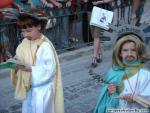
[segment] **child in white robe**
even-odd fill
[[[21,65],[17,65],[15,70],[12,70],[11,75],[11,79],[16,88],[15,94],[15,98],[16,98],[23,101],[22,112],[23,113],[64,113],[63,93],[61,80],[60,69],[57,55],[55,50],[53,46],[49,40],[42,34],[42,31],[45,27],[47,20],[47,18],[42,16],[44,13],[40,10],[35,9],[31,9],[20,13],[19,17],[18,18],[17,24],[21,29],[24,38],[17,48],[15,58],[20,61],[29,66],[26,66],[28,67]]]

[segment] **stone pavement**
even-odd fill
[[[82,49],[66,53],[59,56],[61,64],[61,67],[63,80],[65,103],[65,113],[92,113],[98,98],[99,92],[99,88],[101,84],[102,83],[98,82],[97,77],[93,77],[93,75],[90,75],[89,71],[91,72],[93,71],[97,73],[102,76],[103,76],[111,65],[111,50],[105,47],[104,50],[103,59],[103,63],[99,64],[97,68],[93,69],[90,67],[92,54],[92,47],[87,47]],[[8,74],[9,74],[9,71],[5,70],[4,71],[0,71],[0,113],[21,113],[21,102],[14,99],[13,94],[14,96],[14,89],[10,82]]]

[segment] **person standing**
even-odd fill
[[[150,10],[149,12],[150,8],[150,1],[149,0],[145,0],[143,4],[143,0],[134,0],[133,5],[133,9],[131,17],[133,19],[138,17],[138,15],[136,14],[140,13],[142,13],[137,11],[141,11],[138,9],[144,10],[142,12],[143,13],[139,15],[141,16],[140,19],[140,23],[143,24],[149,24],[147,25],[149,26],[142,30],[146,33],[150,32]],[[146,37],[145,42],[147,45],[149,43],[150,39],[150,37]]]
[[[64,113],[64,108],[63,91],[61,77],[60,68],[57,54],[55,49],[50,41],[42,33],[45,27],[47,22],[47,18],[44,15],[43,11],[37,9],[31,10],[33,9],[29,10],[25,10],[19,14],[19,16],[17,22],[18,27],[21,29],[24,38],[17,48],[16,51],[15,59],[16,59],[27,65],[27,67],[23,65],[17,65],[16,68],[11,70],[11,80],[13,84],[15,87],[15,98],[19,100],[22,100],[23,104],[22,105],[22,113]]]
[[[92,33],[94,41],[93,44],[93,54],[92,63],[92,67],[96,67],[98,63],[102,62],[102,48],[100,38],[100,31],[103,30],[95,26],[92,26]],[[98,0],[96,1],[92,1],[92,5],[95,6],[108,10],[110,10],[110,3],[114,1],[112,0]]]
[[[14,20],[15,21],[17,17],[17,13],[19,6],[12,0],[1,0],[0,3],[0,63],[3,62],[5,62],[10,56],[14,55],[15,49],[18,43],[18,39],[16,37],[17,33],[16,30],[16,25],[14,24]]]
[[[69,18],[71,4],[71,0],[47,0],[47,2],[49,2],[53,4],[54,6],[53,11],[52,11],[54,16],[55,16],[58,18],[56,19],[57,23],[55,27],[55,32],[56,32],[55,36],[56,44],[59,50],[60,49],[67,49],[69,46],[69,41],[68,43],[69,37],[68,31],[69,25],[69,20],[68,16]]]

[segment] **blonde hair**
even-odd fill
[[[146,52],[146,47],[144,43],[139,39],[140,38],[135,35],[131,34],[130,35],[126,35],[120,38],[119,39],[115,44],[114,48],[113,48],[112,63],[114,66],[120,66],[118,67],[123,68],[122,59],[120,55],[121,51],[123,45],[128,42],[132,42],[135,43],[135,46],[137,54],[138,60],[142,61],[140,62],[145,62],[145,60],[149,59]]]

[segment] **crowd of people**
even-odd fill
[[[44,32],[44,33],[52,42],[57,49],[58,50],[75,47],[72,45],[75,44],[79,42],[79,41],[84,42],[89,42],[93,41],[93,54],[91,66],[96,67],[102,60],[102,49],[100,32],[103,30],[99,28],[92,26],[89,27],[89,24],[91,13],[93,6],[95,6],[109,10],[110,10],[114,11],[114,24],[118,24],[115,21],[119,21],[115,19],[117,18],[121,19],[121,17],[116,17],[116,13],[119,13],[119,11],[115,13],[115,10],[112,8],[122,7],[122,9],[126,6],[130,4],[131,6],[131,1],[125,0],[105,0],[95,1],[83,0],[79,1],[75,0],[66,0],[68,1],[62,0],[12,0],[7,0],[3,1],[3,0],[0,3],[0,9],[10,8],[21,10],[25,10],[29,8],[39,8],[43,10],[50,19],[49,24]],[[4,38],[8,37],[6,41],[2,41],[3,43],[9,41],[11,42],[11,47],[6,48],[4,47],[6,49],[11,48],[11,54],[15,52],[16,46],[22,38],[21,32],[17,29],[16,30],[16,34],[14,31],[11,39],[9,38],[11,37],[6,35],[8,33],[0,33],[6,37]],[[132,18],[138,17],[137,18],[141,17],[141,10],[143,6],[141,0],[134,0],[132,1],[133,7],[131,19]],[[17,10],[10,11],[10,9],[9,9],[10,13],[7,13],[11,16],[4,16],[6,15],[1,13],[3,12],[1,10],[0,15],[2,17],[13,19],[16,19],[16,15],[11,15],[9,14],[13,12],[13,13]],[[80,19],[81,23],[79,26],[75,25],[73,25],[73,23],[78,24],[77,20],[78,21],[80,17],[75,14],[79,11],[84,11],[84,13],[82,13],[82,19]],[[144,14],[148,16],[147,9],[149,9],[144,7],[149,7],[148,3],[144,3],[148,6],[143,7],[146,9],[144,9],[143,13]],[[3,23],[9,23],[1,21],[1,28],[6,25]],[[1,56],[1,62],[7,56]],[[143,14],[142,16],[142,18],[140,22],[143,23],[143,18],[145,18]],[[11,30],[10,32],[7,26],[6,30],[4,31],[8,30],[9,34],[11,34]],[[149,28],[148,28],[143,31],[148,32],[149,32]],[[14,25],[9,25],[10,27],[13,26],[14,28]],[[81,34],[77,33],[81,31],[82,32]],[[1,40],[6,40],[3,38],[1,38]],[[148,42],[149,38],[145,41]],[[5,50],[3,48],[3,54]],[[127,15],[125,14],[119,14],[122,15]],[[6,44],[2,44],[0,45],[4,45]],[[119,8],[117,9],[120,10]]]
[[[5,30],[7,33],[2,33],[1,31],[1,39],[0,44],[3,51],[1,52],[1,62],[6,60],[7,58],[5,54],[7,54],[6,51],[8,51],[12,53],[14,56],[14,52],[16,48],[16,47],[19,43],[23,38],[20,30],[16,28],[15,31],[10,31],[9,29],[12,25],[15,29],[14,25],[15,27],[14,21],[17,19],[18,11],[28,10],[30,8],[35,9],[33,8],[37,8],[43,10],[49,18],[48,24],[46,28],[47,29],[43,31],[45,35],[49,38],[57,49],[58,50],[65,49],[70,47],[70,44],[75,43],[79,41],[79,39],[74,36],[75,32],[74,34],[72,23],[71,21],[75,21],[74,20],[75,17],[72,18],[71,14],[74,12],[75,12],[76,9],[71,7],[71,3],[75,5],[74,0],[71,1],[71,0],[66,1],[62,0],[58,1],[54,0],[2,0],[0,3],[0,13],[1,25],[1,29],[4,29],[5,26]],[[11,36],[9,36],[10,33]],[[5,37],[3,36],[4,34],[5,36]],[[5,47],[3,46],[4,44],[5,46]],[[6,39],[7,36],[7,41]],[[7,23],[7,27],[6,25]]]

